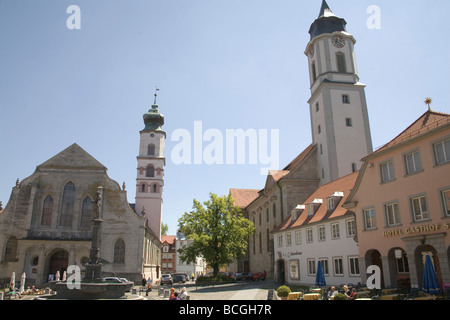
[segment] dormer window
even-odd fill
[[[309,216],[315,215],[314,214],[323,202],[323,199],[314,199],[312,202],[307,205],[307,209],[308,215]]]
[[[344,193],[342,192],[334,192],[331,196],[327,198],[327,210],[330,211],[334,210],[336,207],[336,206],[342,198],[344,195]]]
[[[303,205],[297,205],[291,212],[291,218],[292,222],[296,221],[305,208],[305,206]]]
[[[335,209],[335,199],[332,197],[331,197],[327,199],[327,205],[328,211],[331,211]]]

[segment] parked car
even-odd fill
[[[251,280],[255,281],[264,280],[265,280],[265,278],[264,273],[260,272],[255,272],[257,273],[254,273]]]
[[[184,277],[185,275],[186,281],[188,281],[190,280],[190,278],[187,274],[183,273]]]
[[[114,283],[122,283],[122,281],[117,277],[105,277],[101,280],[103,280],[103,282]]]
[[[174,283],[175,283],[179,282],[184,283],[186,282],[186,278],[184,274],[178,273],[174,274],[172,274],[172,278]]]
[[[162,285],[164,284],[168,284],[172,285],[173,284],[173,280],[171,275],[169,274],[163,274],[162,273],[161,278],[160,284]]]
[[[134,282],[130,281],[125,278],[111,277],[105,277],[101,280],[103,280],[103,282],[112,283],[122,283],[127,284],[126,289],[127,292],[131,290],[134,285]]]

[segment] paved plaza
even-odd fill
[[[141,296],[140,299],[145,300],[169,300],[166,291],[166,296],[163,290],[169,291],[168,290],[173,287],[180,292],[182,287],[186,287],[186,288],[191,300],[267,300],[269,290],[277,287],[273,281],[262,281],[258,282],[243,282],[219,285],[200,286],[196,286],[194,282],[189,282],[182,284],[165,285],[161,286],[157,285],[153,286],[153,290],[146,295],[146,291],[142,291],[142,286],[138,285],[134,286],[136,293],[133,293],[134,290],[126,293],[127,299],[136,299],[137,296]],[[37,296],[29,295],[25,295],[20,299],[11,299],[16,301],[25,300],[32,300],[38,297]]]
[[[261,281],[259,282],[243,282],[211,286],[197,286],[192,281],[184,284],[175,284],[171,286],[166,285],[162,286],[155,286],[146,298],[149,300],[168,300],[168,298],[161,294],[159,288],[163,288],[168,291],[172,287],[179,291],[184,285],[190,297],[190,300],[267,300],[269,290],[275,288],[276,284],[272,281]],[[139,293],[139,287],[135,287]],[[141,295],[146,296],[144,291]]]

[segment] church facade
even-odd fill
[[[161,276],[161,245],[160,236],[164,150],[163,145],[165,134],[161,129],[161,116],[154,105],[150,111],[143,116],[146,127],[141,133],[141,149],[144,143],[151,154],[144,154],[140,149],[138,159],[138,167],[136,204],[128,204],[126,189],[108,176],[106,167],[90,155],[77,144],[73,144],[37,167],[34,173],[14,186],[8,203],[0,214],[0,278],[7,282],[13,271],[18,277],[25,271],[27,284],[41,285],[56,277],[58,272],[61,278],[69,266],[74,265],[79,267],[83,278],[84,266],[88,261],[92,237],[92,219],[97,199],[97,189],[102,191],[101,203],[100,258],[103,276],[118,276],[139,283],[143,277],[157,279]]]

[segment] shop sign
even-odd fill
[[[417,233],[426,232],[432,232],[437,231],[441,229],[449,229],[450,227],[450,223],[446,222],[447,223],[439,224],[430,224],[418,226],[410,227],[403,229],[398,229],[388,230],[383,232],[383,236],[386,237],[398,236],[407,235],[412,235]]]

